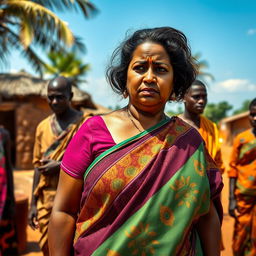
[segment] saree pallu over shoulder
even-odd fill
[[[211,159],[205,156],[202,138],[195,129],[176,117],[165,121],[146,131],[111,148],[93,162],[86,172],[80,212],[77,222],[74,244],[75,255],[105,255],[109,256],[138,255],[203,255],[195,228],[195,224],[199,217],[209,211],[210,203],[210,197],[217,202],[219,201],[219,194],[222,188],[221,175]]]

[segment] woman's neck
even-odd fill
[[[145,130],[149,128],[163,120],[166,119],[166,116],[163,109],[160,110],[156,112],[149,112],[137,109],[137,108],[132,105],[129,104],[125,109],[129,118],[133,118],[136,122],[140,123],[140,124],[143,128]]]

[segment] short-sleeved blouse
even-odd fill
[[[75,178],[82,179],[83,175],[86,170],[96,157],[102,153],[116,144],[113,139],[102,117],[98,116],[94,116],[85,121],[85,122],[74,136],[70,142],[65,152],[63,159],[61,163],[61,169],[71,176]]]

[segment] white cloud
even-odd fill
[[[256,29],[254,28],[250,29],[247,31],[248,36],[249,35],[253,35],[256,34]]]
[[[256,84],[254,84],[248,80],[244,79],[229,79],[218,83],[212,86],[213,91],[217,92],[221,92],[225,93],[230,92],[228,93],[245,92],[251,91],[252,92],[256,92]]]
[[[20,72],[16,69],[11,69],[10,68],[9,73],[17,73]]]

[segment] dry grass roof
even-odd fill
[[[47,87],[49,80],[42,79],[37,77],[33,77],[33,76],[25,72],[20,72],[18,73],[0,73],[0,95],[5,99],[11,100],[17,97],[34,96],[38,96],[45,97],[47,93]],[[87,93],[75,87],[74,86],[72,90],[74,94],[72,101],[75,103],[85,103],[86,106],[91,107],[95,106],[91,99],[91,96]]]

